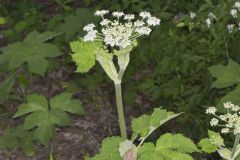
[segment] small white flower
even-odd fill
[[[230,109],[235,105],[230,102],[226,102],[224,103],[223,104],[224,108],[229,109]]]
[[[152,30],[150,28],[146,27],[138,27],[140,28],[136,28],[136,32],[143,35],[149,35],[150,34]]]
[[[85,35],[83,40],[86,42],[89,41],[94,41],[96,39],[96,35],[97,31],[95,30],[91,30],[93,31],[90,31],[86,34],[88,35]]]
[[[207,18],[206,20],[206,24],[208,28],[210,28],[212,23],[210,18]]]
[[[124,16],[124,20],[132,20],[136,17],[132,14],[127,14]]]
[[[110,24],[114,26],[115,26],[119,25],[119,21],[115,20]]]
[[[232,123],[228,123],[227,122],[226,127],[231,128],[233,127],[233,124]]]
[[[145,12],[140,12],[139,16],[143,18],[150,18],[151,16],[152,15],[148,12],[144,11]]]
[[[121,17],[125,14],[122,12],[113,12],[112,15],[119,18],[120,17]]]
[[[227,28],[230,34],[231,32],[232,34],[235,24],[229,24],[228,26],[227,24]]]
[[[218,119],[214,118],[212,120],[211,118],[210,125],[212,126],[216,126],[218,123],[219,122]]]
[[[239,132],[240,134],[240,127],[239,126],[235,128],[234,131],[234,135],[238,134]]]
[[[94,15],[97,16],[102,16],[109,13],[109,11],[107,10],[97,10]]]
[[[211,19],[217,19],[215,15],[211,12],[209,12],[208,17]]]
[[[196,17],[196,13],[192,12],[190,12],[190,16],[192,20],[193,19]]]
[[[235,1],[234,7],[240,10],[240,2],[238,0],[236,3]]]
[[[217,110],[215,107],[209,107],[206,111],[207,114],[215,114]]]
[[[155,17],[149,17],[147,21],[148,25],[151,26],[155,26],[160,25],[161,20]]]
[[[146,24],[142,21],[138,20],[134,22],[134,26],[137,27],[141,27],[145,25]]]
[[[234,105],[232,108],[232,112],[233,110],[235,112],[240,110],[240,107],[238,105]]]
[[[228,133],[230,131],[229,128],[223,128],[221,131],[221,133],[225,134],[223,133]]]
[[[111,21],[107,19],[103,19],[100,23],[102,26],[109,25],[107,24],[111,23]]]
[[[95,25],[91,23],[92,24],[89,24],[85,26],[84,26],[83,30],[86,31],[92,31],[94,29]]]
[[[237,10],[236,9],[232,9],[230,12],[230,14],[231,14],[233,18],[237,18],[238,16],[237,14]]]
[[[220,115],[219,118],[224,121],[226,121],[228,117],[225,115]]]

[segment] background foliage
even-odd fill
[[[17,106],[23,103],[28,106],[30,94],[34,93],[34,81],[43,79],[46,74],[62,66],[75,68],[71,61],[69,41],[75,40],[83,35],[82,27],[89,22],[99,21],[92,15],[96,9],[119,10],[136,13],[145,10],[162,19],[162,25],[154,31],[150,38],[139,40],[139,45],[134,49],[129,66],[123,79],[124,102],[127,107],[140,108],[146,103],[150,103],[150,106],[168,106],[168,109],[177,113],[184,112],[177,120],[179,130],[187,136],[197,141],[208,134],[206,129],[208,120],[205,114],[205,110],[208,106],[217,105],[220,109],[222,102],[231,101],[236,104],[240,104],[239,96],[240,92],[239,81],[240,64],[239,50],[240,37],[237,31],[229,35],[226,25],[234,21],[229,15],[229,9],[235,1],[231,0],[187,0],[183,1],[173,0],[160,1],[156,0],[102,0],[97,2],[93,0],[85,0],[80,2],[72,0],[52,0],[48,2],[37,0],[19,0],[11,1],[5,0],[0,2],[0,47],[0,75],[1,79],[0,90],[0,113],[1,119],[10,119],[15,113],[15,117],[26,114],[25,122],[20,119],[17,124],[24,123],[17,127],[15,122],[1,127],[6,129],[0,143],[1,147],[15,149],[20,147],[29,155],[33,155],[34,151],[32,141],[47,144],[53,136],[53,129],[55,125],[61,126],[70,123],[66,112],[75,113],[84,113],[77,110],[75,105],[81,107],[80,102],[74,103],[68,98],[68,103],[73,103],[73,110],[65,110],[65,106],[51,106],[41,105],[42,101],[34,100],[38,105],[44,107],[46,115],[51,109],[58,109],[55,119],[46,125],[52,129],[45,138],[34,135],[34,129],[38,130],[42,125],[38,122],[26,125],[27,121],[31,115],[37,112],[30,110],[20,113],[22,108]],[[100,107],[96,101],[96,91],[102,84],[111,85],[110,81],[98,65],[87,76],[81,75],[74,75],[68,79],[63,90],[77,95],[79,88],[86,88],[89,92],[96,108]],[[204,22],[209,12],[214,13],[218,18],[211,28],[207,29]],[[193,21],[189,16],[189,12],[197,12],[197,19]],[[8,111],[9,103],[14,104],[14,110]],[[138,97],[142,97],[142,103],[135,103]],[[46,95],[48,100],[59,93],[52,95]],[[10,143],[6,146],[5,139],[11,139]],[[35,95],[47,103],[43,96]],[[15,135],[15,130],[19,130],[20,135]],[[110,93],[105,97],[111,97]]]

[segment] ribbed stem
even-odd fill
[[[234,144],[231,155],[231,160],[234,160],[234,155],[237,149],[238,143],[239,145],[240,138],[240,134],[239,133],[237,134],[236,135]]]
[[[122,137],[127,138],[126,126],[125,121],[124,113],[123,108],[122,98],[121,83],[115,83],[115,91],[116,97],[117,107],[119,122],[120,129],[121,135]]]

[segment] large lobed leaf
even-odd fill
[[[218,148],[223,148],[224,146],[224,141],[220,134],[216,132],[209,130],[208,129],[208,134],[209,138],[205,138],[200,141],[198,145],[201,147],[201,150],[207,153],[212,153],[216,151],[217,151]]]
[[[71,42],[70,45],[71,48],[73,52],[72,57],[73,61],[76,63],[77,67],[77,72],[88,72],[95,64],[95,54],[97,50],[101,47],[101,44],[97,42],[84,42],[84,41],[80,39],[81,40]]]
[[[58,34],[52,32],[48,32],[40,33],[36,31],[32,31],[34,32],[29,33],[26,38],[22,41],[19,41],[11,44],[6,47],[5,47],[0,50],[4,53],[0,55],[0,64],[6,63],[10,64],[9,65],[8,69],[11,70],[15,69],[21,66],[22,64],[27,63],[29,68],[30,72],[38,74],[43,76],[48,66],[48,62],[46,58],[51,57],[56,57],[60,55],[61,55],[61,51],[54,45],[49,43],[46,43],[46,41],[58,35]]]
[[[157,141],[156,147],[153,143],[145,143],[139,150],[139,156],[138,160],[149,160],[147,159],[156,160],[163,159],[163,160],[167,159],[168,160],[193,160],[193,158],[188,154],[195,152],[199,152],[194,143],[189,139],[180,134],[175,134],[175,135],[169,133],[162,135]]]
[[[24,129],[22,125],[21,125],[16,128],[9,128],[5,130],[3,135],[0,138],[0,148],[4,148],[11,149],[21,148],[28,156],[32,156],[34,155],[36,151],[33,144],[33,136],[32,132],[30,132]]]
[[[132,122],[133,138],[138,136],[139,135],[142,137],[144,137],[148,135],[149,133],[150,132],[154,130],[162,125],[166,122],[176,117],[181,114],[174,114],[173,112],[169,112],[164,109],[158,108],[156,108],[152,114],[153,115],[143,115],[138,118],[133,119]]]
[[[80,8],[78,9],[77,9],[76,13],[67,15],[62,19],[63,23],[58,25],[55,29],[56,33],[57,32],[65,33],[65,41],[68,41],[72,39],[78,33],[83,33],[82,27],[83,29],[84,25],[95,22],[96,21],[96,17],[93,15],[91,10],[84,8]]]
[[[216,80],[212,85],[212,87],[217,88],[223,88],[231,86],[240,82],[240,65],[234,61],[233,60],[229,60],[229,64],[228,62],[227,66],[221,65],[221,64],[209,67],[209,70],[211,74]]]
[[[28,130],[33,129],[34,129],[34,135],[42,144],[46,145],[53,138],[55,130],[55,126],[66,126],[70,124],[70,119],[67,113],[78,114],[80,114],[79,115],[84,113],[81,103],[79,100],[71,100],[72,96],[72,94],[68,93],[63,93],[61,94],[56,96],[51,99],[50,103],[50,105],[48,101],[44,96],[35,94],[31,95],[27,97],[27,103],[22,104],[19,106],[17,111],[13,117],[16,118],[25,115],[27,115],[24,122],[24,128]]]

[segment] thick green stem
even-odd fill
[[[125,122],[125,118],[123,108],[122,98],[121,83],[115,83],[115,90],[117,105],[117,109],[118,113],[119,123],[121,135],[122,137],[127,138],[126,126]]]
[[[237,149],[238,143],[239,145],[240,138],[240,134],[239,133],[237,134],[236,135],[234,144],[231,155],[231,160],[234,160],[234,156]]]

